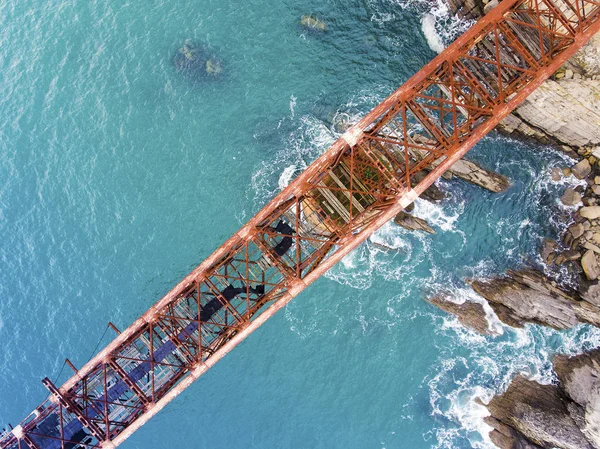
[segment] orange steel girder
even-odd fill
[[[0,438],[0,449],[115,448],[289,301],[413,201],[578,50],[600,29],[600,0],[505,0],[356,124],[225,243],[58,389],[46,381],[52,395],[14,430]],[[415,177],[426,169],[429,175]]]

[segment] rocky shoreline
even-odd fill
[[[555,211],[560,220],[566,230],[554,240],[548,239],[541,243],[540,255],[545,266],[514,269],[492,279],[471,279],[465,280],[487,303],[500,321],[509,326],[519,328],[529,323],[561,330],[583,323],[600,327],[600,34],[596,34],[589,43],[572,58],[497,127],[500,132],[558,147],[576,161],[571,167],[555,167],[551,174],[553,181],[560,182],[567,178],[574,182],[562,192]],[[493,429],[489,437],[500,449],[600,449],[600,349],[572,357],[557,355],[553,364],[558,382],[551,385],[542,385],[521,375],[516,376],[504,392],[494,397],[486,406],[490,414],[485,420]],[[459,303],[448,293],[440,293],[428,299],[430,303],[457,317],[462,324],[482,334],[494,335],[484,304],[470,301]],[[477,19],[498,3],[494,0],[447,0],[452,13],[470,19]]]
[[[486,406],[491,414],[484,421],[493,428],[489,435],[494,444],[502,449],[533,449],[554,448],[577,449],[597,449],[600,445],[600,350],[595,350],[588,353],[570,357],[562,355],[555,356],[553,364],[558,380],[555,384],[543,385],[519,375],[515,377],[505,392],[494,397]]]

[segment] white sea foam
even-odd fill
[[[387,223],[381,228],[372,234],[369,239],[375,246],[374,251],[382,250],[380,248],[390,249],[400,251],[407,255],[407,258],[410,258],[410,254],[411,246],[409,242],[401,231],[399,227],[391,223]]]
[[[293,175],[302,171],[315,159],[335,140],[335,136],[325,124],[313,116],[308,115],[296,119],[299,123],[299,128],[290,135],[284,148],[276,153],[272,159],[263,161],[253,174],[251,183],[255,204],[262,205],[290,182]],[[273,178],[277,176],[277,183],[273,184]],[[291,166],[295,166],[292,171]]]
[[[461,231],[455,229],[455,225],[461,214],[464,210],[464,203],[452,202],[452,208],[436,203],[419,198],[415,202],[415,209],[411,213],[417,217],[424,219],[433,226],[447,232],[457,232],[461,233]]]
[[[460,18],[457,16],[452,16],[445,0],[389,0],[391,4],[399,6],[405,9],[411,9],[421,14],[422,25],[424,17],[428,17],[426,26],[428,31],[423,30],[429,45],[434,51],[439,52],[429,41],[428,35],[435,36],[436,45],[441,45],[442,49],[470,27],[475,21]]]
[[[488,323],[488,328],[493,332],[499,335],[502,335],[506,326],[500,321],[496,314],[490,306],[488,302],[469,287],[464,287],[460,288],[456,288],[452,289],[447,296],[447,299],[458,304],[463,304],[466,302],[480,303],[484,310],[486,319]],[[463,326],[459,324],[459,328],[461,331],[468,330]],[[458,323],[458,320],[454,320],[454,323]]]
[[[474,401],[479,397],[485,404],[494,395],[506,389],[514,376],[519,373],[535,381],[545,384],[555,381],[551,360],[555,353],[574,354],[600,346],[600,330],[591,326],[579,326],[568,331],[558,332],[551,329],[530,325],[522,329],[515,329],[504,326],[505,336],[493,338],[477,336],[469,332],[459,331],[455,326],[442,326],[437,327],[439,333],[446,337],[440,341],[449,343],[442,350],[451,354],[453,343],[468,348],[469,358],[450,356],[441,360],[434,376],[427,384],[433,414],[444,418],[460,426],[458,430],[450,425],[443,425],[435,431],[438,443],[436,448],[453,448],[459,446],[457,442],[466,437],[474,448],[493,449],[488,434],[490,429],[483,420],[487,413],[486,409]],[[450,339],[449,331],[455,337]]]
[[[297,169],[296,164],[292,164],[284,169],[279,178],[278,185],[279,189],[282,190],[289,185]]]
[[[432,14],[425,14],[421,19],[422,32],[425,36],[427,43],[432,50],[440,54],[445,48],[442,38],[438,33],[436,29],[436,17]]]
[[[291,95],[290,100],[289,107],[290,105],[290,110],[291,118],[294,119],[295,115],[295,107],[297,103],[297,98],[293,95]]]

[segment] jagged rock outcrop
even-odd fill
[[[557,355],[553,362],[558,380],[557,384],[543,385],[519,375],[514,378],[505,392],[494,397],[486,406],[491,415],[484,419],[493,429],[490,433],[491,440],[501,449],[536,449],[540,448],[577,449],[600,449],[600,349],[574,356]]]
[[[462,303],[454,302],[450,300],[450,294],[442,293],[427,299],[430,303],[451,314],[456,316],[463,325],[485,335],[494,335],[498,334],[491,329],[486,318],[486,314],[482,304],[467,300]]]
[[[489,434],[493,442],[502,449],[529,448],[596,449],[582,431],[569,411],[569,401],[566,401],[560,388],[555,385],[542,385],[518,375],[513,380],[505,392],[494,397],[487,406],[491,416],[484,418],[486,422],[495,429]]]
[[[394,223],[408,230],[415,231],[423,231],[431,234],[435,234],[435,230],[428,224],[426,220],[414,216],[404,211],[400,211],[394,219]]]
[[[528,322],[565,330],[581,322],[600,326],[600,176],[600,32],[547,81],[535,91],[497,127],[502,131],[531,138],[541,142],[557,144],[566,152],[580,161],[572,167],[554,171],[551,178],[556,182],[571,175],[585,182],[562,193],[561,203],[572,209],[557,209],[557,214],[570,226],[559,241],[545,240],[541,257],[548,266],[563,266],[578,283],[578,291],[566,291],[541,272],[533,270],[509,271],[505,276],[486,281],[470,280],[473,289],[486,299],[501,321],[511,326],[520,327]],[[517,375],[506,392],[493,398],[488,407],[491,414],[485,421],[495,429],[489,434],[492,440],[500,449],[600,449],[600,349],[589,354],[572,357],[558,356],[555,361],[559,385],[541,385]],[[476,20],[497,4],[497,0],[447,0],[452,13]],[[465,324],[478,321],[469,315],[477,311],[470,309]],[[462,311],[441,305],[443,309],[456,314]]]
[[[510,185],[510,181],[507,177],[495,172],[488,170],[473,162],[465,159],[460,159],[444,174],[444,178],[451,179],[455,176],[476,185],[496,193],[506,190]],[[427,153],[414,150],[413,154],[416,159],[420,159],[426,157]],[[431,170],[435,168],[444,161],[441,158],[434,163],[427,169]]]
[[[445,179],[450,179],[455,176],[493,192],[501,192],[510,186],[510,182],[507,177],[486,169],[473,162],[461,159],[445,174]],[[396,215],[393,222],[408,230],[415,231],[423,231],[434,235],[435,231],[426,220],[410,214],[414,206],[413,205]],[[432,183],[421,195],[422,198],[432,202],[438,202],[445,198],[446,194],[436,185]],[[422,181],[427,176],[428,172],[424,170],[415,174],[411,180],[413,187]]]
[[[504,191],[510,186],[510,182],[508,178],[493,171],[487,170],[472,162],[464,159],[461,159],[454,164],[451,169],[446,172],[445,177],[448,178],[455,176],[462,179],[491,191],[497,193]]]
[[[600,307],[576,292],[568,292],[557,286],[556,282],[550,280],[541,272],[530,269],[517,271],[509,270],[505,277],[500,277],[487,280],[470,280],[469,282],[475,291],[486,299],[501,321],[512,327],[522,327],[527,323],[539,324],[556,329],[568,329],[580,323],[587,323],[600,326]]]
[[[569,408],[572,416],[578,423],[583,433],[596,447],[600,446],[600,350],[597,349],[588,353],[571,357],[560,355],[554,358],[554,367],[564,393],[573,403]]]

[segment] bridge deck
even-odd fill
[[[1,449],[63,449],[116,447],[290,300],[415,199],[580,48],[600,27],[600,0],[504,0],[352,128],[223,245],[58,389],[47,378],[43,382],[50,391],[50,397],[17,427],[0,438]],[[414,176],[425,170],[430,171],[426,177]]]

